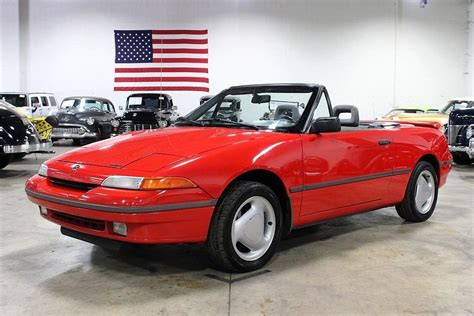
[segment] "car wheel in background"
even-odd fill
[[[6,167],[11,161],[13,157],[13,155],[11,154],[0,154],[0,169],[2,169]]]
[[[12,160],[19,160],[23,158],[28,154],[26,153],[16,153],[14,154],[13,155]]]
[[[231,185],[226,191],[217,206],[212,220],[208,238],[207,247],[212,261],[220,268],[227,271],[242,272],[255,270],[264,266],[271,258],[275,252],[280,240],[282,232],[282,210],[278,199],[273,191],[268,187],[258,182],[246,181],[238,181]]]
[[[468,165],[472,163],[474,161],[472,160],[471,160],[467,154],[457,152],[459,153],[453,153],[453,160],[456,164],[463,165]]]
[[[420,222],[425,221],[430,218],[436,206],[438,194],[438,179],[437,174],[433,166],[429,163],[425,161],[420,161],[415,167],[409,180],[404,199],[401,204],[397,205],[396,209],[399,216],[408,221],[415,222]]]

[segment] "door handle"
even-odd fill
[[[387,145],[388,145],[392,142],[388,139],[382,139],[378,141],[378,144],[382,146]]]

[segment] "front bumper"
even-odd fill
[[[32,144],[28,143],[20,145],[7,145],[3,146],[3,150],[5,154],[26,153],[45,152],[49,152],[52,146],[52,142],[48,141],[50,142],[44,142],[34,143]]]
[[[55,139],[59,139],[63,138],[68,139],[80,139],[93,138],[97,138],[97,133],[89,130],[89,129],[83,126],[77,125],[71,125],[65,126],[59,125],[58,127],[54,128],[53,129],[51,137]]]
[[[463,152],[467,154],[471,160],[472,159],[474,158],[474,138],[471,138],[469,141],[469,146],[457,146],[449,145],[449,151],[452,152]]]
[[[68,229],[90,235],[124,242],[146,244],[193,243],[206,241],[209,227],[216,202],[200,193],[194,196],[187,201],[181,202],[184,198],[166,198],[165,194],[149,191],[145,194],[150,195],[154,193],[163,204],[129,205],[119,205],[120,202],[137,195],[136,191],[107,189],[108,195],[108,203],[96,200],[93,195],[82,191],[62,189],[51,183],[44,177],[35,176],[26,183],[26,192],[29,200],[42,208],[41,217]],[[114,222],[127,225],[127,236],[122,236],[113,230]],[[105,189],[98,188],[97,196],[104,196]],[[112,191],[121,191],[116,193],[123,198],[116,200]],[[142,195],[141,199],[136,196],[135,201],[146,200]],[[194,188],[192,192],[198,192]]]

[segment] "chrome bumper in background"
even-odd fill
[[[72,139],[77,139],[94,138],[98,137],[96,132],[91,132],[90,130],[83,126],[70,124],[70,125],[60,126],[53,128],[52,134],[51,137],[57,139],[61,138]]]
[[[469,146],[457,146],[449,145],[449,151],[452,152],[462,152],[466,153],[469,157],[471,159],[473,159],[474,157],[474,138],[471,138],[469,142]]]
[[[44,152],[48,152],[49,150],[52,146],[52,142],[39,142],[41,143],[30,144],[28,143],[20,145],[7,145],[3,146],[3,150],[5,154],[24,153]]]

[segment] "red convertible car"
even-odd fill
[[[337,217],[393,206],[401,217],[408,221],[419,222],[427,220],[435,209],[439,187],[443,185],[451,168],[451,156],[444,136],[438,129],[391,122],[359,122],[358,111],[354,106],[332,106],[326,88],[320,85],[294,84],[234,86],[211,98],[185,117],[181,118],[171,128],[133,132],[82,147],[58,156],[41,165],[39,172],[26,182],[26,193],[32,202],[39,205],[41,217],[60,225],[63,234],[99,244],[142,243],[206,243],[212,261],[222,269],[233,271],[248,271],[258,269],[267,263],[275,252],[282,236],[296,228]],[[221,114],[220,107],[224,99],[229,97],[241,100],[236,115]]]

